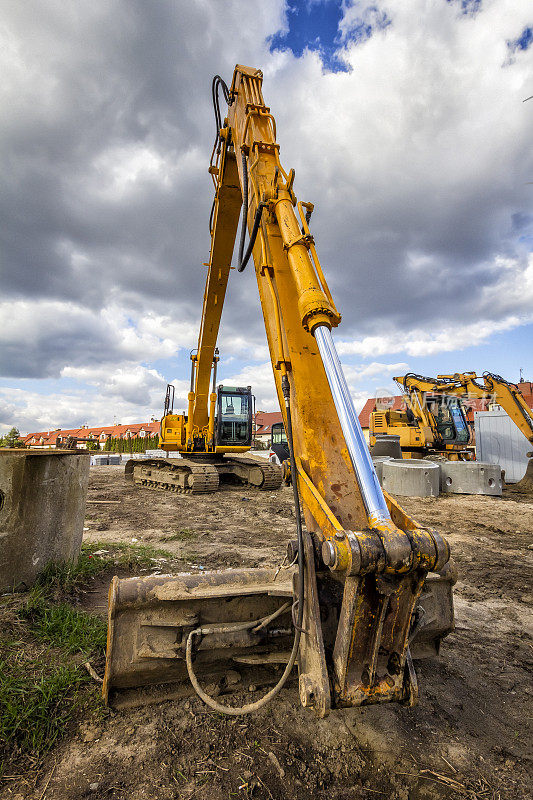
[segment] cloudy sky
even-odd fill
[[[15,425],[23,432],[89,424],[142,421],[161,415],[166,381],[175,382],[179,407],[185,407],[190,350],[196,343],[209,243],[208,222],[213,186],[207,170],[214,134],[210,79],[217,72],[230,82],[235,62],[257,67],[264,71],[264,95],[277,120],[282,163],[295,168],[297,197],[316,204],[311,230],[344,323],[334,334],[357,406],[368,396],[392,386],[391,376],[407,370],[425,373],[489,369],[512,379],[533,378],[533,98],[533,28],[532,0],[373,0],[136,0],[3,0],[0,11],[1,155],[0,431]],[[253,270],[232,274],[222,321],[220,378],[227,383],[253,385],[259,409],[277,408]]]

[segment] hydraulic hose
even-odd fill
[[[243,272],[246,266],[252,253],[261,220],[262,212],[267,205],[266,203],[260,202],[256,210],[249,243],[245,253],[243,255],[245,242],[248,204],[248,178],[247,157],[243,150],[241,154],[242,163],[243,185],[243,199],[242,216],[238,258],[238,271]]]
[[[220,111],[219,98],[219,89],[222,88],[224,99],[230,105],[230,93],[227,85],[223,79],[219,75],[215,75],[212,82],[212,96],[216,126],[216,133],[215,148],[220,140],[220,130],[222,126],[222,119]]]
[[[220,703],[203,690],[195,676],[192,659],[193,636],[205,633],[220,633],[250,629],[261,629],[288,608],[286,604],[269,616],[256,621],[217,626],[207,626],[193,630],[188,636],[186,644],[186,666],[192,686],[204,703],[217,712],[232,716],[239,716],[257,711],[271,701],[284,687],[295,664],[300,644],[304,609],[304,550],[302,526],[294,451],[290,405],[290,387],[288,379],[285,374],[282,379],[282,387],[287,413],[287,437],[289,445],[291,469],[293,477],[293,489],[298,545],[298,592],[295,604],[296,608],[296,618],[293,622],[295,629],[293,644],[290,656],[283,673],[278,682],[273,688],[257,701],[238,707],[227,706]]]

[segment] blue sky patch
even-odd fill
[[[340,0],[289,0],[287,14],[288,31],[275,33],[269,40],[270,51],[290,49],[295,56],[300,57],[306,48],[319,53],[325,69],[333,72],[350,71],[349,65],[342,59],[341,48],[350,43],[361,43],[370,38],[374,30],[381,30],[387,27],[391,22],[387,14],[375,5],[364,6],[359,15],[352,20],[350,27],[340,31],[339,26],[346,9],[350,9],[354,4],[349,1],[344,3]]]
[[[269,41],[271,51],[278,50],[290,49],[296,57],[300,57],[306,48],[319,53],[326,69],[332,71],[348,71],[348,67],[339,57],[337,52],[340,44],[339,23],[343,16],[343,5],[341,0],[290,0],[287,13],[288,32],[277,32]]]
[[[514,52],[518,50],[526,51],[533,42],[533,26],[529,26],[525,28],[517,39],[507,42],[509,48]]]
[[[460,5],[462,13],[465,15],[475,15],[479,11],[481,6],[482,0],[447,0],[448,3],[453,3],[457,5]]]

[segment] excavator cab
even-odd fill
[[[252,427],[253,397],[251,393],[251,387],[225,387],[221,384],[218,388],[217,405],[216,440],[217,446],[252,446]]]
[[[288,442],[283,423],[279,422],[273,424],[271,429],[272,437],[271,449],[281,464],[288,459],[290,454]]]
[[[470,433],[463,406],[459,398],[446,395],[427,395],[426,400],[429,410],[435,420],[437,433],[442,444],[468,444],[470,437]]]

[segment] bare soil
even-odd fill
[[[440,658],[417,663],[421,695],[419,705],[411,710],[394,706],[336,710],[323,721],[299,706],[294,683],[262,711],[245,718],[229,718],[211,712],[196,698],[121,712],[109,712],[96,722],[81,718],[71,737],[55,748],[37,781],[29,777],[25,789],[8,785],[1,797],[34,800],[76,800],[80,798],[128,800],[268,798],[353,798],[409,800],[456,798],[520,800],[531,797],[532,625],[533,499],[508,493],[502,499],[472,496],[445,496],[434,499],[401,499],[406,511],[447,536],[460,572],[455,594],[456,631],[444,641]],[[234,486],[201,498],[137,488],[123,481],[123,467],[94,467],[91,471],[85,535],[87,540],[139,541],[171,551],[171,568],[195,569],[278,564],[284,557],[287,540],[295,535],[292,493],[287,488],[269,494]],[[89,601],[95,613],[104,613],[107,579],[94,584]],[[253,698],[254,694],[232,698],[233,702]],[[166,571],[164,562],[157,562],[157,570]],[[119,503],[97,503],[93,500],[115,500]]]

